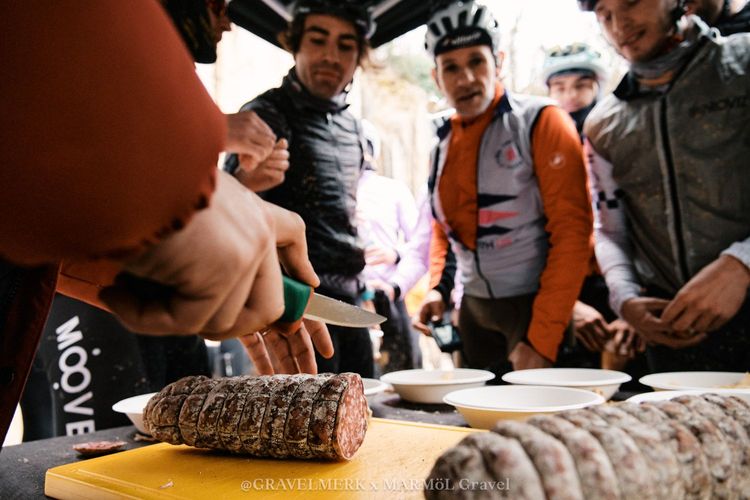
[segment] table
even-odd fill
[[[138,448],[153,443],[135,440],[136,430],[131,425],[87,434],[34,441],[4,448],[0,453],[0,496],[3,500],[20,499],[44,498],[44,480],[46,471],[50,468],[76,461],[81,459],[72,448],[74,444],[92,441],[110,441],[121,440],[127,443],[123,450]],[[466,422],[451,406],[443,404],[416,404],[403,401],[397,394],[391,391],[385,391],[368,398],[374,417],[455,426],[467,426]],[[619,392],[612,398],[617,401],[625,399],[634,394]]]
[[[135,440],[136,430],[132,425],[94,432],[90,434],[54,438],[29,442],[3,448],[0,454],[0,496],[3,500],[18,499],[44,498],[44,479],[46,471],[50,468],[83,459],[71,448],[74,444],[92,441],[110,441],[121,440],[127,443],[123,450],[138,448],[153,443]],[[393,392],[384,392],[368,398],[375,417],[448,425],[467,426],[462,417],[450,405],[421,405],[404,402]]]

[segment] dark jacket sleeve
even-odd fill
[[[226,121],[197,78],[192,61],[168,17],[154,0],[102,0],[95,2],[60,0],[53,2],[12,2],[5,6],[0,23],[0,57],[5,77],[0,80],[3,111],[0,115],[0,197],[4,206],[0,214],[0,256],[16,263],[28,265],[60,260],[132,254],[185,224],[197,208],[206,207],[212,193],[216,174],[215,163],[226,136]]]
[[[455,277],[457,269],[456,257],[449,244],[446,255],[444,265],[439,283],[434,287],[441,295],[445,304],[451,304],[451,293],[455,286]]]

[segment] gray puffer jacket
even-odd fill
[[[723,253],[733,255],[750,268],[750,34],[738,34],[724,39],[714,30],[704,30],[698,42],[698,48],[664,93],[641,93],[631,76],[627,75],[614,94],[606,97],[591,113],[586,122],[585,133],[596,154],[611,164],[613,179],[618,189],[611,199],[601,199],[605,192],[597,193],[601,210],[622,204],[633,249],[633,257],[641,284],[655,286],[673,294],[699,271]]]

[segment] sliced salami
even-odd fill
[[[654,478],[654,484],[657,497],[675,499],[684,498],[685,492],[679,463],[674,453],[669,445],[663,441],[661,434],[655,429],[644,424],[639,420],[613,405],[598,405],[590,408],[590,410],[600,416],[611,425],[621,428],[634,440],[648,464]]]
[[[712,486],[712,480],[707,461],[702,449],[701,443],[688,428],[678,422],[673,420],[665,413],[653,406],[624,403],[617,406],[622,410],[632,415],[661,433],[663,441],[671,447],[680,465],[680,471],[685,492],[685,498],[693,500],[706,500],[711,498]]]
[[[733,461],[736,466],[736,473],[735,483],[737,493],[750,492],[750,440],[743,426],[723,410],[721,406],[712,403],[701,397],[683,396],[673,400],[686,406],[695,412],[707,418],[722,432],[733,455]]]
[[[155,438],[172,443],[219,449],[259,456],[340,459],[351,458],[363,442],[367,426],[368,409],[361,380],[357,374],[346,373],[337,375],[285,375],[229,378],[214,380],[203,377],[188,377],[168,386],[150,401],[144,414],[145,423]]]
[[[434,465],[426,482],[425,496],[427,500],[434,499],[448,500],[453,499],[469,499],[482,498],[479,492],[465,486],[484,483],[492,480],[491,474],[485,465],[481,449],[475,446],[471,446],[463,440],[462,442],[448,450],[439,457]],[[490,498],[489,493],[485,492],[486,498]]]
[[[561,500],[583,500],[584,497],[574,461],[568,450],[560,441],[531,425],[516,421],[499,421],[492,431],[506,437],[515,439],[520,442],[528,456],[530,457],[538,472],[547,498],[553,498]]]
[[[648,463],[632,438],[620,428],[611,426],[599,416],[588,410],[576,410],[559,413],[561,417],[589,432],[598,440],[609,457],[617,475],[619,488],[623,499],[628,500],[640,500],[644,498],[655,498],[654,478],[649,468]]]
[[[326,383],[332,376],[332,374],[324,374],[313,377],[310,377],[301,383],[294,397],[289,410],[284,432],[284,438],[291,454],[297,457],[304,458],[310,458],[314,456],[308,441],[308,432],[313,408],[316,396]]]
[[[536,427],[562,442],[571,454],[576,466],[584,498],[591,500],[615,500],[620,498],[620,491],[616,473],[605,451],[597,439],[587,431],[576,426],[566,420],[555,416],[543,415],[533,417],[526,422]]]
[[[198,423],[200,417],[208,395],[214,386],[218,384],[218,380],[203,378],[205,379],[194,387],[192,392],[185,398],[179,416],[179,427],[181,437],[184,443],[191,446],[202,447],[201,440],[199,436]]]
[[[712,479],[712,497],[724,499],[737,498],[734,478],[736,466],[732,461],[732,451],[721,432],[711,421],[679,403],[672,401],[663,401],[654,403],[642,403],[642,405],[653,405],[664,412],[669,416],[685,426],[699,439],[708,464]]]
[[[186,399],[197,385],[208,379],[202,376],[184,378],[169,385],[150,399],[144,410],[144,425],[151,436],[158,440],[174,444],[179,444],[183,443],[179,427],[179,416]]]

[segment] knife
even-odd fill
[[[353,305],[318,294],[313,292],[313,288],[283,275],[283,286],[285,306],[284,313],[275,325],[286,331],[296,331],[299,327],[298,323],[303,317],[320,321],[329,324],[350,327],[369,327],[382,323],[386,318]],[[145,300],[167,301],[174,292],[172,288],[150,280],[137,277],[128,273],[120,273],[116,278],[116,284],[126,288],[136,295]]]
[[[349,327],[371,327],[384,322],[387,318],[353,305],[314,292],[312,287],[283,275],[283,284],[285,308],[284,313],[277,322],[284,324],[293,324],[303,318],[311,319],[334,325]]]

